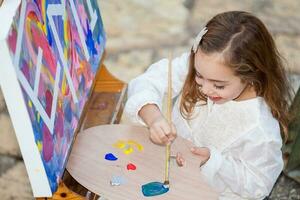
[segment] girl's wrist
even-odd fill
[[[138,114],[143,120],[149,128],[157,119],[158,119],[162,117],[160,110],[156,104],[145,104],[141,109]]]

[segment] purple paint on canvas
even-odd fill
[[[64,133],[64,121],[63,117],[64,117],[62,112],[60,110],[59,112],[58,110],[57,115],[55,126],[55,131],[56,135],[60,138],[63,137]]]
[[[10,47],[11,45],[11,49],[13,53],[15,53],[16,47],[16,45],[17,33],[15,29],[12,29],[10,35],[8,37],[8,42]]]
[[[22,64],[22,66],[21,70],[25,77],[28,79],[30,78],[30,72],[29,67],[27,63],[27,62],[24,61],[20,64]]]
[[[51,159],[53,155],[53,139],[50,132],[49,133],[49,129],[45,126],[43,126],[43,156],[46,162],[51,160]]]

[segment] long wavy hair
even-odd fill
[[[291,102],[291,89],[284,69],[282,60],[271,35],[263,23],[258,18],[247,12],[239,11],[232,11],[218,14],[209,21],[206,25],[208,32],[202,38],[198,46],[197,51],[201,50],[204,54],[222,53],[225,61],[224,64],[232,68],[235,73],[243,82],[250,83],[254,86],[257,95],[263,97],[270,108],[273,117],[277,119],[281,127],[283,133],[283,137],[286,141],[288,132],[287,128],[290,120],[289,109],[289,102]],[[191,117],[197,102],[206,102],[207,98],[201,93],[195,80],[195,70],[194,65],[195,53],[191,50],[189,61],[189,71],[183,87],[182,98],[180,104],[180,111],[183,117],[187,119]]]

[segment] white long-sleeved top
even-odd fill
[[[206,105],[202,105],[196,106],[193,119],[189,120],[185,120],[181,115],[179,109],[180,96],[185,79],[188,71],[189,55],[187,52],[172,60],[172,87],[174,97],[179,96],[173,108],[173,121],[179,135],[192,141],[196,146],[209,148],[211,154],[210,158],[200,169],[201,172],[211,186],[220,192],[220,199],[262,199],[269,194],[283,167],[283,162],[281,149],[282,145],[279,123],[272,115],[268,106],[262,97],[258,97],[242,101],[230,101],[223,104],[215,104],[209,100]],[[163,59],[158,62],[150,66],[146,72],[133,80],[129,83],[128,94],[128,100],[125,107],[125,113],[133,120],[143,123],[142,119],[138,117],[138,111],[145,105],[151,103],[156,105],[161,108],[164,95],[167,89],[168,59]]]

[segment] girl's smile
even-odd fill
[[[217,102],[221,100],[223,98],[221,97],[212,97],[208,96],[208,98],[214,102]]]

